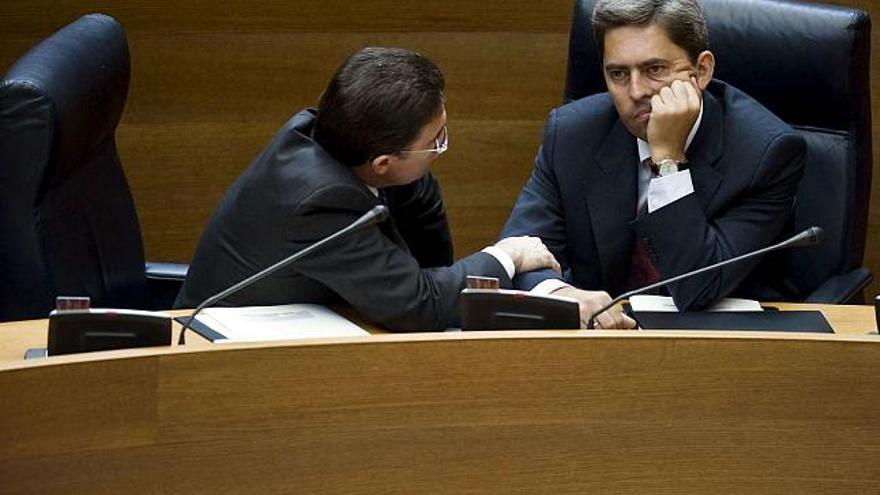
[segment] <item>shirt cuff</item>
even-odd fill
[[[678,200],[685,196],[694,192],[690,170],[684,170],[669,175],[655,178],[650,181],[648,188],[647,204],[649,213],[653,212]]]
[[[491,255],[499,261],[507,273],[509,278],[513,279],[515,272],[515,266],[513,260],[501,249],[493,245],[484,248],[481,252]]]
[[[558,279],[547,279],[534,286],[529,292],[541,295],[548,295],[557,290],[564,287],[570,287],[570,284]]]

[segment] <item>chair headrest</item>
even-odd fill
[[[52,176],[68,176],[100,143],[113,134],[122,114],[128,91],[130,76],[130,63],[128,47],[123,27],[114,18],[101,14],[93,14],[84,16],[56,32],[23,55],[9,70],[0,84],[4,106],[13,114],[15,107],[37,107],[34,102],[46,102],[51,111],[29,115],[11,115],[21,124],[32,124],[21,119],[49,119],[44,125],[54,130],[54,145],[45,165]]]

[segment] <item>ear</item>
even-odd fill
[[[705,90],[713,77],[715,64],[714,54],[710,51],[707,50],[700,53],[697,60],[696,73],[696,78],[698,86],[701,91]]]
[[[383,155],[380,155],[374,158],[370,163],[370,167],[374,174],[381,177],[388,173],[393,157],[394,156],[387,154]]]

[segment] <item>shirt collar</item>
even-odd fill
[[[701,100],[701,106],[699,114],[687,138],[685,146],[685,151],[688,149],[701,123],[704,106]],[[650,147],[647,142],[637,137],[637,143],[640,163],[644,161],[651,156]]]
[[[364,184],[370,191],[374,196],[378,198],[379,196],[379,190],[376,188],[367,184]]]

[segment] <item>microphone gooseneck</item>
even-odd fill
[[[385,221],[389,216],[388,207],[381,205],[377,205],[353,222],[344,228],[311,245],[306,247],[228,288],[209,297],[196,307],[181,329],[177,345],[185,345],[185,333],[190,327],[196,316],[204,309],[268,276],[278,270],[287,266],[326,244],[359,230]]]
[[[621,294],[592,314],[589,319],[587,329],[594,329],[596,318],[622,300],[641,293],[657,288],[731,264],[782,249],[794,247],[801,247],[819,244],[823,239],[823,228],[812,226],[782,242],[763,248],[701,268],[688,272],[639,288]]]

